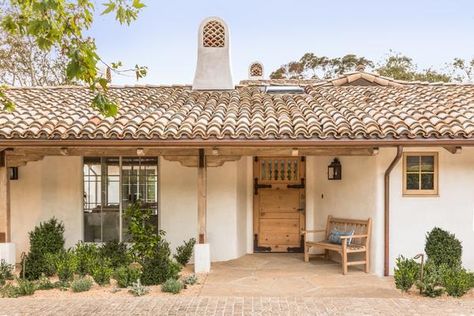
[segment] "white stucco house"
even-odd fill
[[[6,94],[17,105],[14,113],[0,112],[0,257],[19,262],[20,253],[28,251],[28,234],[37,224],[54,216],[65,223],[67,247],[80,241],[101,242],[109,240],[126,240],[127,233],[122,213],[129,204],[139,199],[154,211],[157,228],[164,229],[173,247],[194,236],[199,242],[194,257],[206,268],[208,253],[211,261],[231,260],[252,252],[298,252],[302,250],[302,230],[325,228],[327,216],[372,220],[372,234],[370,246],[371,272],[381,275],[392,273],[396,257],[401,253],[411,257],[423,251],[425,233],[437,225],[455,234],[463,243],[463,264],[474,270],[474,95],[474,85],[413,82],[403,82],[360,71],[331,80],[265,80],[262,63],[254,62],[249,68],[249,79],[234,85],[231,72],[229,31],[226,24],[219,18],[208,18],[199,27],[197,68],[193,86],[110,86],[109,95],[121,105],[117,117],[105,119],[89,106],[92,96],[87,87],[77,86],[8,88]],[[340,167],[340,177],[327,173],[330,165]]]

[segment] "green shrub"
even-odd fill
[[[425,296],[432,297],[436,297],[441,295],[444,293],[443,282],[443,275],[445,268],[446,270],[446,265],[440,266],[436,265],[432,262],[428,260],[424,268],[424,273],[423,280],[419,280],[415,283],[421,294]]]
[[[149,291],[149,289],[145,286],[141,284],[140,279],[136,280],[138,281],[132,283],[132,285],[129,289],[129,292],[133,294],[135,296],[142,296],[148,293]]]
[[[130,237],[132,259],[137,262],[142,263],[145,259],[155,257],[159,253],[164,256],[170,256],[170,252],[169,245],[164,238],[165,231],[157,231],[156,226],[151,224],[152,211],[149,209],[142,209],[141,204],[138,202],[130,205],[125,212],[125,218],[128,224],[128,230]]]
[[[52,283],[48,277],[43,274],[42,274],[36,284],[36,289],[39,290],[47,290],[55,288],[55,284]]]
[[[470,288],[474,288],[474,272],[468,272],[469,276],[469,280]]]
[[[454,234],[450,234],[450,233],[437,227],[436,227],[428,233],[426,237],[425,250],[429,260],[433,263],[438,266],[445,264],[452,268],[456,268],[460,266],[461,262],[462,250],[462,246],[460,241],[456,238]]]
[[[0,262],[0,286],[4,285],[7,279],[8,280],[12,280],[13,278],[14,265],[12,265],[8,264],[5,260],[2,259]]]
[[[53,286],[61,291],[66,291],[68,290],[70,286],[70,282],[68,281],[57,281],[52,285],[55,285]]]
[[[0,293],[3,298],[14,298],[19,297],[18,289],[19,288],[10,283],[8,284],[7,284],[1,288],[0,289]]]
[[[138,281],[136,280],[140,279],[142,273],[141,268],[134,265],[130,265],[128,266],[120,267],[115,270],[115,272],[114,276],[118,286],[121,288],[125,288],[132,285],[132,283]]]
[[[91,279],[86,277],[82,277],[75,280],[71,283],[71,290],[74,292],[82,292],[89,291],[92,286],[93,283]]]
[[[449,268],[444,271],[443,276],[443,283],[445,290],[448,295],[455,297],[460,297],[467,293],[470,289],[472,280],[471,281],[471,276],[465,269],[461,268]]]
[[[416,260],[406,258],[400,255],[396,260],[396,266],[394,272],[394,276],[396,288],[399,289],[403,292],[407,292],[411,288],[418,278],[420,273],[420,265],[414,261]]]
[[[184,278],[183,281],[184,285],[193,285],[197,283],[198,281],[198,279],[196,275],[195,274],[191,274],[193,275],[190,275]]]
[[[193,248],[196,242],[195,238],[191,238],[188,242],[184,241],[184,244],[176,248],[176,253],[174,257],[178,263],[179,263],[183,266],[186,266],[190,260],[191,257],[193,253]]]
[[[16,289],[18,296],[26,296],[33,295],[36,289],[36,286],[34,282],[26,279],[17,279],[17,289]]]
[[[56,273],[60,281],[66,282],[72,280],[74,276],[74,272],[76,271],[77,267],[77,259],[74,252],[70,250],[62,251],[56,254],[48,254],[47,262],[53,266]]]
[[[135,261],[141,264],[143,268],[142,273],[141,280],[144,285],[151,285],[160,284],[170,278],[177,278],[182,267],[178,263],[171,259],[171,253],[169,245],[164,236],[164,231],[157,231],[155,226],[150,224],[152,214],[151,210],[143,210],[137,202],[128,207],[125,214],[128,225],[128,230],[130,237],[130,242],[132,242],[131,253]]]
[[[168,257],[157,255],[156,257],[145,260],[143,266],[143,270],[142,274],[141,279],[144,285],[155,285],[160,284],[170,278],[177,279],[181,270],[181,265],[176,262],[172,260]]]
[[[50,267],[46,259],[48,254],[54,254],[58,253],[64,249],[64,225],[56,219],[52,217],[49,221],[40,223],[40,225],[35,227],[35,229],[29,233],[30,247],[30,251],[23,260],[22,265],[25,269],[19,274],[30,280],[35,280],[39,278],[43,272],[45,274],[50,277],[54,272]]]
[[[91,273],[92,267],[99,257],[99,250],[96,244],[92,243],[87,243],[81,242],[76,245],[74,250],[77,260],[77,266],[76,271],[79,275],[84,276]]]
[[[96,262],[92,268],[91,274],[95,282],[101,286],[102,286],[106,285],[110,283],[110,279],[113,273],[113,269],[110,267],[110,263],[109,260],[105,259],[101,259],[97,261]]]
[[[161,285],[161,291],[175,294],[179,293],[183,288],[183,283],[175,279],[171,278],[167,280]]]
[[[112,241],[107,241],[103,246],[99,248],[99,253],[100,257],[104,258],[108,258],[110,261],[111,267],[115,269],[121,266],[127,266],[130,262],[129,256],[126,244],[122,242]]]

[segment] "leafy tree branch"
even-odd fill
[[[5,2],[2,7],[5,13],[0,25],[3,31],[10,36],[18,38],[26,38],[31,40],[31,45],[46,53],[50,53],[56,50],[65,61],[65,82],[77,82],[86,84],[95,95],[90,106],[106,116],[113,116],[117,114],[119,105],[107,96],[108,88],[108,82],[98,71],[98,66],[102,61],[97,52],[97,47],[93,38],[87,37],[84,33],[92,27],[95,10],[94,3],[90,0],[11,0]],[[121,24],[129,25],[132,21],[136,20],[141,9],[145,7],[141,0],[109,0],[104,6],[103,14],[114,14],[117,21]],[[146,75],[146,67],[138,66],[134,69],[137,79]],[[0,100],[5,108],[11,109],[12,105],[6,102],[5,88],[0,93]],[[121,73],[118,67],[109,67],[116,72]]]

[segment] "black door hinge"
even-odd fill
[[[254,178],[254,195],[258,195],[258,189],[267,188],[272,188],[272,185],[270,184],[259,184],[258,182],[258,178]]]
[[[302,189],[305,188],[305,179],[303,178],[301,178],[301,183],[299,184],[288,184],[287,187],[288,188]]]

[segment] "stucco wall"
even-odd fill
[[[80,157],[48,157],[41,161],[28,163],[28,165],[20,168],[20,179],[11,183],[12,239],[17,245],[17,261],[22,251],[28,251],[28,232],[41,222],[54,216],[63,221],[65,225],[66,246],[70,247],[83,238],[82,198],[82,161]],[[247,160],[243,159],[237,162],[229,162],[221,167],[208,169],[208,238],[211,245],[211,255],[213,261],[234,259],[246,253],[247,235]],[[167,233],[166,237],[173,249],[184,241],[197,235],[197,169],[184,167],[177,163],[160,159],[160,225]]]
[[[439,151],[439,197],[402,197],[402,165],[401,161],[392,172],[391,185],[391,200],[390,267],[392,271],[395,263],[395,258],[400,254],[407,256],[412,256],[424,251],[425,234],[436,225],[453,233],[462,241],[463,249],[463,263],[467,269],[474,270],[474,148],[463,148],[462,153],[454,155],[443,149],[413,149],[408,149],[404,151]]]
[[[226,163],[220,167],[208,168],[208,200],[207,221],[208,241],[210,245],[211,257],[212,261],[220,261],[238,258],[246,252],[247,195],[246,170],[246,162],[245,158],[239,161]],[[173,249],[185,240],[196,236],[198,228],[197,223],[197,168],[182,167],[178,162],[171,162],[161,159],[161,190],[161,228],[167,232],[167,238]]]
[[[160,191],[160,228],[166,231],[166,238],[173,250],[185,240],[192,238],[196,238],[198,232],[197,219],[197,173],[196,168],[187,168],[182,166],[177,162],[171,162],[164,159],[160,159],[160,183],[159,187]]]
[[[41,222],[49,219],[53,216],[64,222],[66,246],[70,247],[82,238],[82,161],[80,157],[47,157],[40,161],[31,162],[24,166],[19,168],[19,180],[11,181],[11,212],[12,240],[16,243],[17,261],[19,261],[21,253],[29,250],[29,241],[28,232]]]
[[[463,244],[463,262],[467,268],[474,269],[474,211],[474,148],[464,148],[461,154],[454,155],[441,148],[408,148],[404,151],[434,151],[439,153],[439,189],[440,193],[438,197],[402,197],[402,161],[400,161],[391,173],[390,208],[390,270],[392,274],[396,257],[401,254],[412,256],[424,251],[425,233],[437,226],[456,234]],[[327,181],[327,167],[334,157],[310,157],[307,164],[308,190],[307,212],[308,228],[312,223],[315,229],[324,228],[327,215],[355,218],[363,218],[372,217],[373,222],[371,246],[372,272],[382,275],[384,262],[384,173],[396,154],[395,148],[380,149],[379,155],[368,157],[339,157],[342,165],[342,181]],[[310,177],[315,177],[312,182]]]
[[[313,225],[315,229],[325,229],[328,215],[345,218],[364,219],[371,217],[374,227],[380,223],[377,217],[376,195],[380,193],[376,185],[376,157],[339,157],[342,167],[342,180],[327,180],[327,167],[335,157],[314,157],[308,159],[307,170],[307,176],[309,180],[307,190],[307,195],[313,203],[307,210],[307,226]],[[371,259],[374,263],[376,259],[376,238],[372,238],[371,250]],[[320,234],[313,237],[322,239],[325,234]],[[375,271],[375,265],[373,265],[370,270]]]

